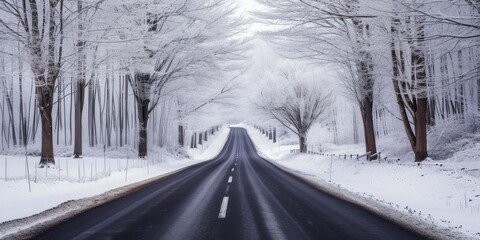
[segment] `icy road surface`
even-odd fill
[[[37,235],[34,239],[217,239],[387,239],[423,239],[423,238],[391,222],[377,216],[356,205],[336,198],[323,192],[273,165],[259,156],[245,129],[241,128],[232,128],[225,146],[215,159],[196,165],[147,185],[123,197],[85,212]]]

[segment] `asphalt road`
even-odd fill
[[[36,239],[161,239],[244,239],[248,240],[263,239],[388,239],[423,239],[416,235],[351,203],[338,199],[311,186],[299,179],[279,169],[259,156],[245,130],[241,128],[232,128],[226,144],[219,155],[213,160],[198,164],[146,186],[128,195],[85,212],[42,233]]]

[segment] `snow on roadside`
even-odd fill
[[[380,163],[376,161],[371,162],[352,160],[348,158],[345,160],[337,157],[301,154],[290,154],[289,149],[298,148],[298,146],[275,146],[255,129],[244,125],[258,149],[265,156],[283,166],[300,172],[307,177],[319,183],[329,182],[340,188],[345,189],[357,196],[370,198],[387,206],[427,222],[460,232],[474,238],[480,238],[480,174],[478,174],[480,164],[477,159],[480,159],[480,143],[475,148],[456,153],[452,158],[435,162],[443,165],[439,166],[434,164],[418,166],[411,164]],[[343,148],[339,147],[334,152],[350,153],[359,149],[351,149],[347,146]]]
[[[97,157],[86,157],[82,159],[77,159],[61,157],[56,158],[57,168],[35,168],[39,158],[29,157],[29,166],[31,190],[30,193],[26,176],[25,156],[0,156],[0,191],[3,195],[0,199],[0,223],[33,215],[55,207],[65,202],[95,196],[117,188],[178,170],[205,160],[211,159],[211,155],[219,152],[225,142],[229,132],[229,128],[223,128],[217,137],[211,138],[212,142],[203,154],[193,160],[184,158],[164,150],[152,154],[148,159],[148,165],[146,160],[132,159],[126,158],[122,159]],[[0,228],[0,238],[6,234]],[[5,179],[5,169],[7,169],[7,179]],[[7,165],[4,164],[7,158]]]
[[[222,126],[221,130],[218,132],[216,132],[216,136],[213,141],[209,141],[205,142],[204,143],[203,145],[199,145],[198,144],[197,149],[188,149],[187,152],[191,159],[197,160],[204,159],[211,159],[218,155],[222,149],[228,137],[229,132],[229,128],[228,127],[224,127]]]

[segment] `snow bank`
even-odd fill
[[[192,149],[188,148],[187,152],[191,159],[199,160],[200,159],[211,159],[218,155],[222,149],[228,137],[230,128],[222,126],[221,130],[215,133],[216,134],[210,137],[215,139],[212,141],[208,141],[206,142],[202,145],[199,144],[196,149]]]
[[[289,149],[298,148],[298,145],[288,146],[276,146],[252,127],[244,126],[259,150],[268,158],[273,159],[275,163],[300,172],[305,176],[321,184],[329,183],[346,190],[359,197],[366,197],[383,204],[392,209],[400,211],[418,219],[456,231],[461,232],[471,237],[480,239],[480,161],[480,146],[478,142],[473,148],[458,152],[448,159],[440,161],[431,161],[419,166],[412,162],[408,164],[404,162],[400,164],[374,161],[370,162],[353,160],[353,159],[335,156],[327,156],[300,154],[290,154]],[[361,153],[362,148],[357,145],[332,147],[328,150],[332,153]]]

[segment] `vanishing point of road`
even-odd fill
[[[243,239],[247,240],[264,239],[280,240],[285,239],[299,240],[304,239],[421,239],[425,238],[413,233],[358,206],[340,199],[321,191],[298,178],[278,168],[258,155],[254,146],[245,129],[241,128],[231,128],[226,144],[218,155],[212,160],[201,163],[142,187],[125,196],[84,212],[45,231],[34,238],[51,240],[60,239],[163,239],[167,240],[204,239]]]

